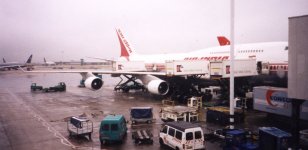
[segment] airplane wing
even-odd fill
[[[93,90],[97,90],[101,88],[103,84],[103,79],[97,75],[102,74],[109,74],[113,76],[114,77],[119,77],[123,75],[130,81],[135,82],[136,78],[137,79],[141,80],[145,88],[152,94],[165,95],[169,92],[169,85],[166,81],[162,80],[163,77],[170,76],[167,72],[158,72],[136,71],[122,71],[124,70],[116,71],[110,70],[88,69],[82,69],[60,70],[46,70],[26,71],[24,70],[20,67],[24,72],[31,73],[80,73],[82,77],[81,81],[81,85]],[[177,76],[181,76],[194,75],[198,73],[190,73],[192,74],[178,75],[174,75]]]
[[[161,76],[165,76],[167,75],[166,72],[148,72],[142,71],[144,72],[134,71],[121,71],[103,70],[89,70],[83,69],[77,70],[79,69],[65,70],[48,70],[30,71],[26,71],[21,68],[24,71],[22,72],[31,73],[88,73],[97,74],[101,74],[122,75],[120,74],[127,75],[148,75]]]
[[[100,60],[102,60],[106,62],[113,62],[115,60],[101,58],[95,57],[86,57],[88,58]]]

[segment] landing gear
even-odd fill
[[[81,81],[80,79],[80,84],[77,86],[82,88],[85,87],[85,80],[83,78]]]
[[[170,98],[179,102],[180,103],[185,104],[187,103],[187,99],[193,96],[201,96],[201,95],[200,91],[196,88],[198,84],[199,80],[200,77],[194,76],[190,77],[184,78],[181,77],[173,78],[170,80],[168,80],[170,89]]]
[[[144,91],[146,90],[144,86],[140,83],[135,80],[137,80],[136,77],[132,76],[124,75],[123,76],[128,79],[123,83],[121,83],[125,80],[120,76],[121,79],[120,82],[116,85],[114,89],[115,91],[119,91],[119,90],[125,93],[127,93],[131,90],[140,90]]]

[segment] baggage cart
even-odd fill
[[[286,150],[292,146],[292,137],[290,133],[286,132],[274,127],[260,127],[259,130],[259,141],[260,149],[264,149],[279,150]]]
[[[153,118],[153,108],[151,107],[131,107],[130,112],[130,118],[132,122],[132,124],[136,124],[138,122],[145,122],[150,124],[151,122],[152,124]]]
[[[152,137],[153,137],[152,133],[148,130],[136,130],[138,131],[133,131],[132,134],[132,139],[134,139],[134,143],[137,144],[153,144],[153,140]]]
[[[90,141],[91,139],[91,135],[93,131],[93,122],[90,120],[84,117],[71,117],[69,121],[68,119],[67,125],[67,129],[70,137],[75,136],[88,136]]]

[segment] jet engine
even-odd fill
[[[168,93],[169,89],[169,85],[167,84],[168,83],[162,80],[153,80],[148,83],[147,88],[150,93],[162,95],[166,95]]]
[[[103,84],[103,80],[97,77],[93,76],[92,77],[88,77],[85,81],[84,83],[86,88],[92,89],[93,90],[97,90],[101,88]]]

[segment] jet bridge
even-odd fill
[[[194,61],[180,60],[174,60],[172,61],[166,61],[166,76],[179,76],[184,75],[182,76],[189,75],[204,75],[206,79],[207,77],[208,79],[215,78],[229,78],[230,76],[230,62],[229,60],[217,61],[212,61],[198,60]],[[235,60],[234,62],[235,66],[234,71],[234,76],[237,77],[254,76],[258,74],[257,71],[256,59],[244,59],[242,60]]]
[[[253,76],[258,75],[257,70],[257,64],[255,59],[242,59],[240,60],[234,60],[234,77],[242,77]],[[230,61],[228,60],[224,61],[210,61],[209,73],[212,79],[214,77],[229,78],[230,76]]]
[[[114,77],[123,75],[127,80],[122,79],[115,88],[116,91],[121,90],[124,92],[128,92],[130,89],[139,90],[147,90],[152,93],[155,94],[159,93],[163,95],[167,94],[170,88],[177,88],[172,90],[173,92],[178,90],[179,85],[182,85],[186,87],[186,91],[193,90],[193,86],[199,84],[198,80],[208,79],[209,80],[213,79],[230,78],[230,60],[218,61],[194,60],[195,61],[187,60],[171,60],[167,61],[163,64],[165,69],[158,72],[152,72],[145,69],[145,63],[140,61],[121,61],[113,63],[113,71],[120,73],[118,74],[112,74]],[[234,73],[235,77],[244,77],[253,76],[257,75],[257,65],[255,59],[248,59],[244,60],[235,60],[235,66]],[[156,91],[159,89],[165,89],[163,92]],[[155,83],[155,87],[151,86],[150,82],[151,83]],[[135,81],[139,79],[142,83]],[[192,80],[185,80],[189,78]],[[165,86],[161,86],[162,83]],[[126,72],[122,74],[121,72]]]

